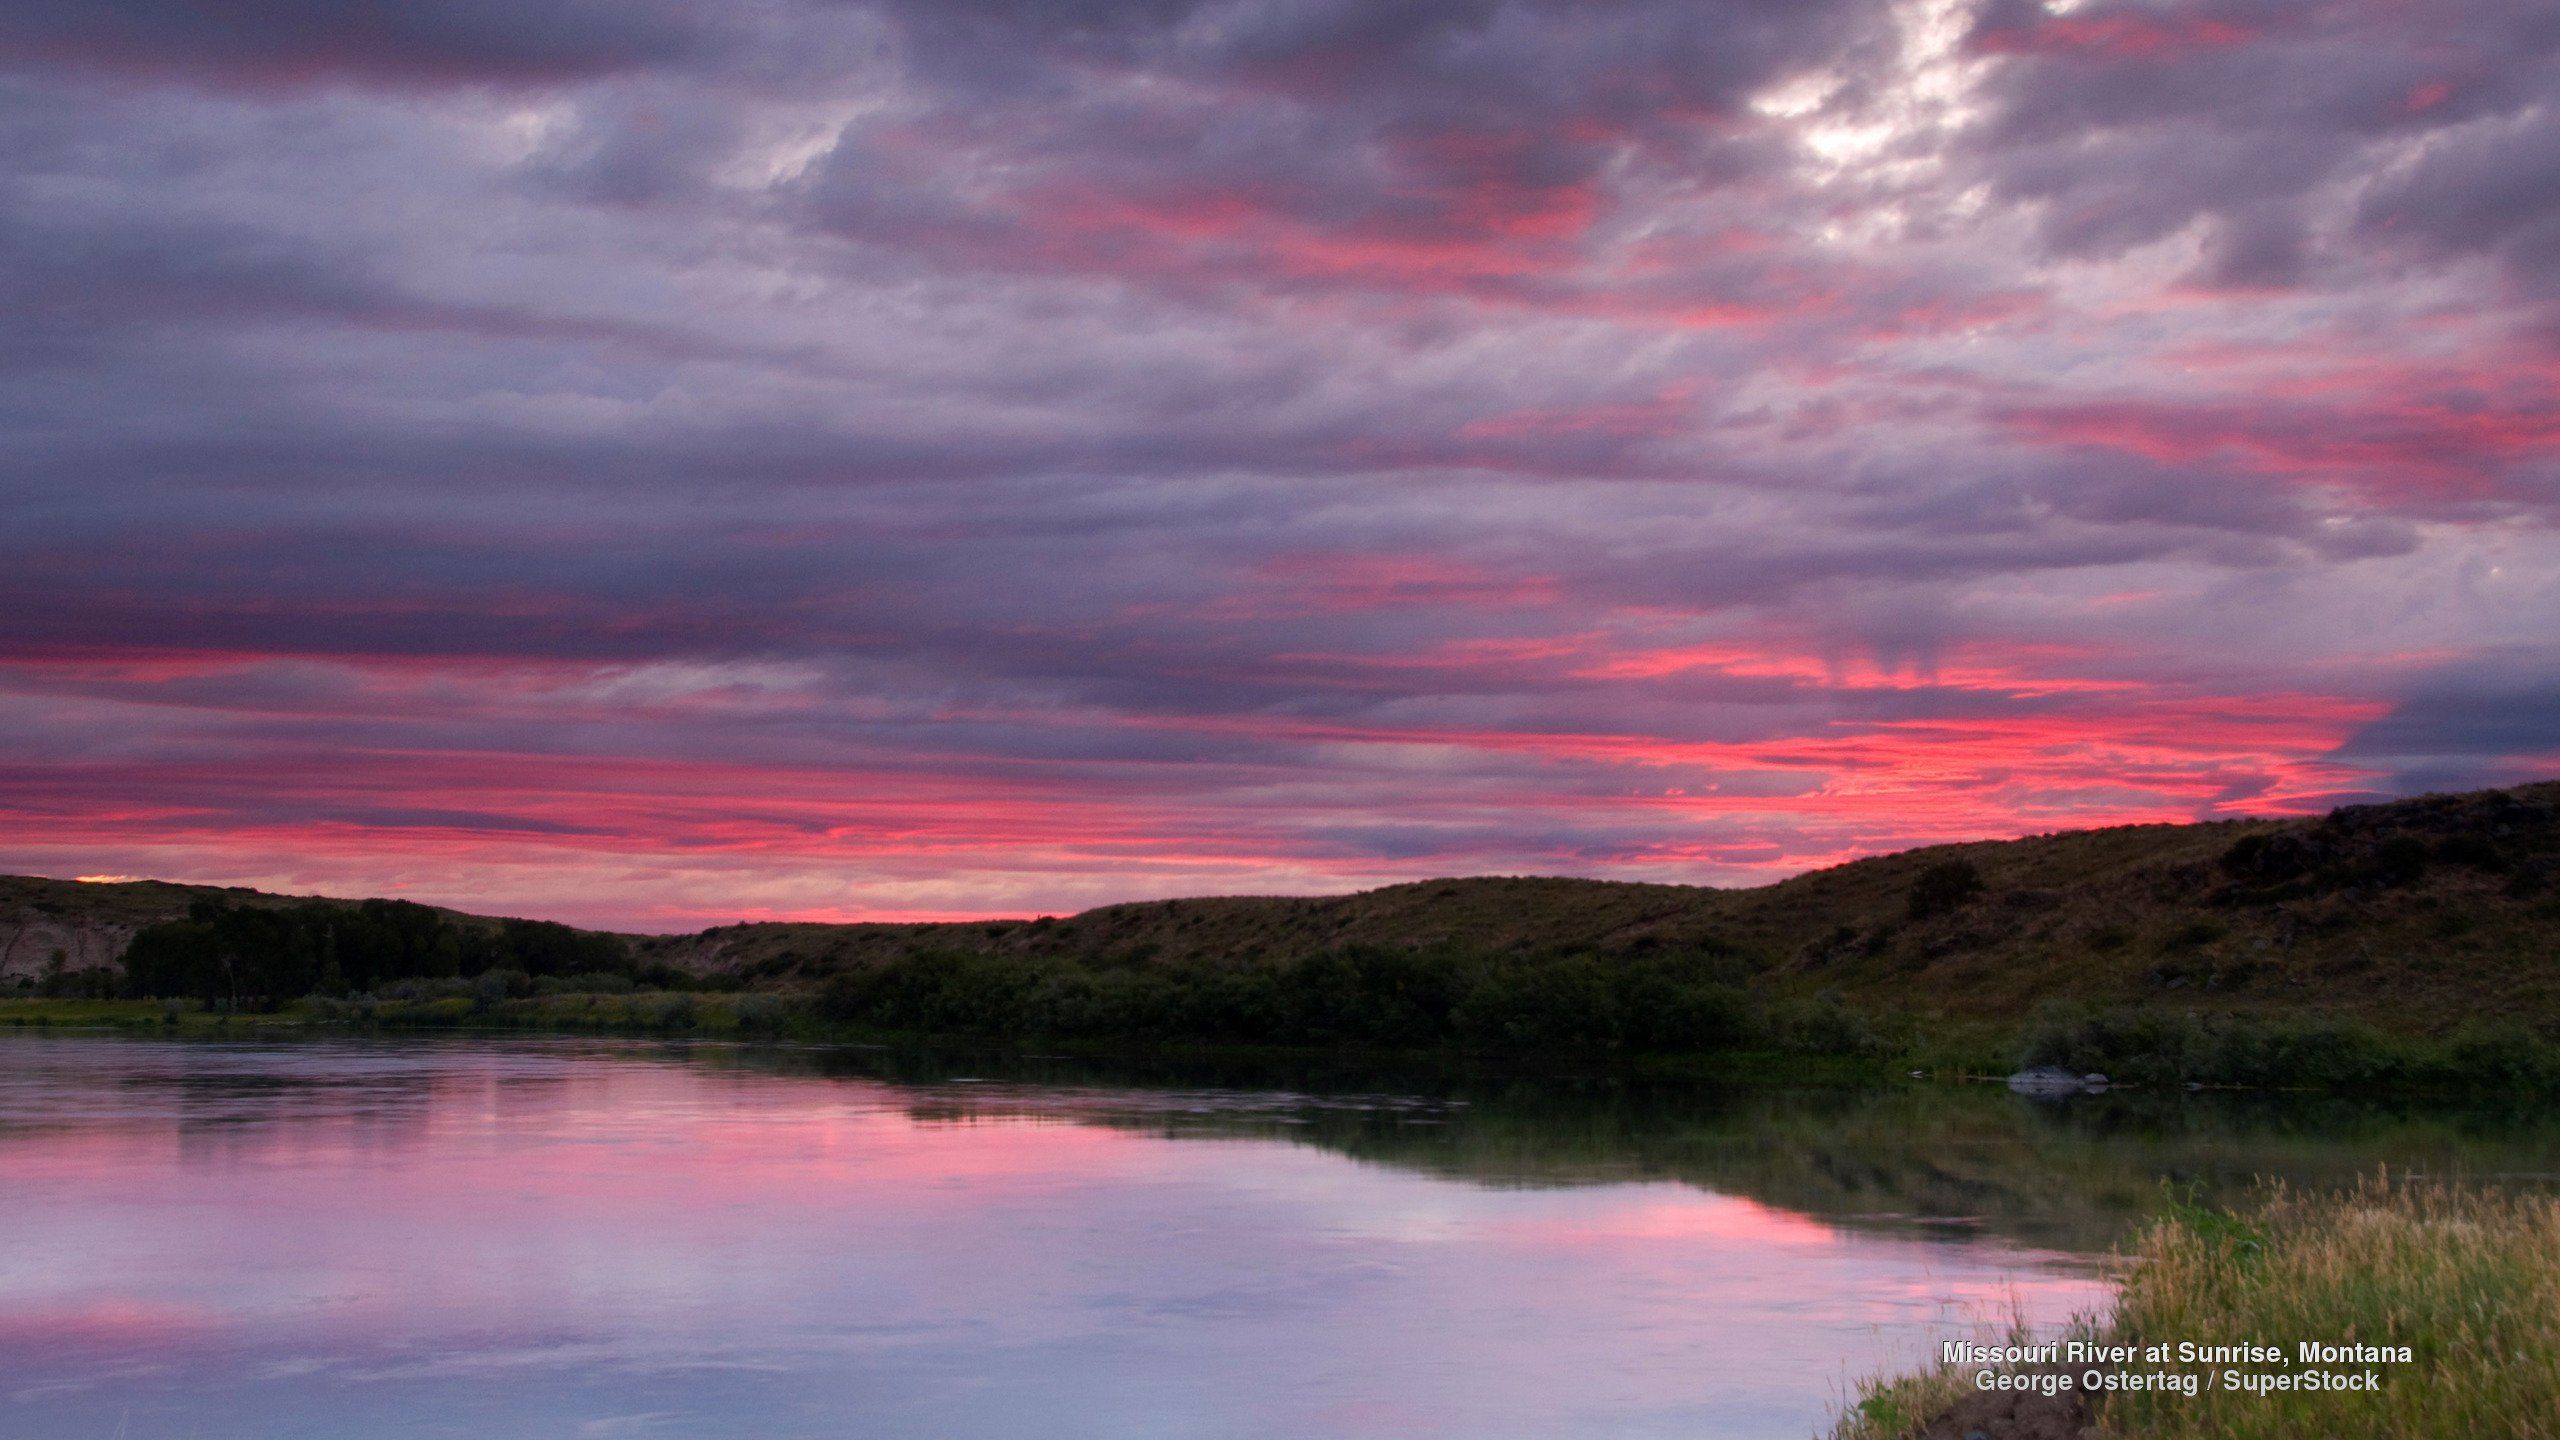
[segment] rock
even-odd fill
[[[2106,1074],[2093,1072],[2080,1077],[2083,1085],[2092,1088],[2104,1088],[2110,1083]]]
[[[2007,1084],[2012,1090],[2023,1094],[2053,1096],[2081,1093],[2090,1087],[2081,1075],[2056,1066],[2040,1066],[2020,1071],[2007,1077]]]

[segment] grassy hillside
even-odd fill
[[[1487,955],[1587,955],[1604,964],[1703,953],[1720,956],[1755,988],[1784,995],[1835,992],[1857,1006],[1956,1025],[2009,1023],[2049,997],[2233,1014],[2318,1012],[2415,1034],[2444,1034],[2483,1014],[2560,1027],[2560,782],[2351,808],[2313,819],[2126,827],[1906,851],[1747,890],[1522,877],[1437,880],[1330,898],[1237,897],[1121,904],[1058,919],[931,925],[748,924],[671,937],[631,937],[638,959],[768,987],[805,989],[926,950],[1117,971],[1291,963],[1344,950],[1445,950]],[[266,906],[286,898],[152,883],[106,884],[0,878],[0,944],[14,924],[129,934],[208,896]],[[33,973],[24,955],[10,958],[14,974]]]
[[[2047,997],[2249,1013],[2313,1008],[2405,1031],[2442,1033],[2483,1012],[2560,1023],[2560,782],[2351,808],[2321,818],[2113,828],[1909,851],[1815,872],[1767,887],[1734,890],[1560,879],[1487,878],[1428,881],[1330,898],[1222,898],[1119,905],[1053,920],[952,925],[743,925],[641,942],[648,952],[696,968],[736,971],[760,981],[810,979],[928,948],[1117,965],[1284,961],[1355,945],[1635,957],[1707,947],[1737,952],[1769,988],[1837,991],[1855,1001],[1955,1019],[2013,1018]],[[1925,872],[1954,863],[1972,868],[1980,893],[1915,918],[1912,892]]]

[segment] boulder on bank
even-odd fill
[[[2103,1075],[2083,1075],[2055,1066],[2039,1066],[2019,1071],[2007,1077],[2007,1085],[2017,1093],[2038,1096],[2057,1096],[2084,1093],[2106,1088],[2107,1082]]]

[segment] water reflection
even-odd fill
[[[2550,1173],[2552,1128],[2484,1119],[2128,1103],[2039,1111],[1999,1092],[1915,1087],[1871,1095],[1717,1094],[1679,1086],[1412,1076],[1133,1073],[1060,1061],[994,1066],[856,1052],[572,1041],[184,1043],[25,1035],[0,1044],[0,1434],[40,1436],[1486,1436],[1805,1435],[1849,1375],[1908,1358],[1988,1305],[2053,1320],[2095,1298],[2095,1260],[2170,1174],[2230,1185],[2258,1172],[2344,1177],[2374,1164]]]

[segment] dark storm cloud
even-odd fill
[[[2560,759],[2560,657],[2546,648],[2518,648],[2472,659],[2421,678],[2387,715],[2355,733],[2342,748],[2340,756],[2384,770],[2398,792],[2461,789],[2543,777]]]

